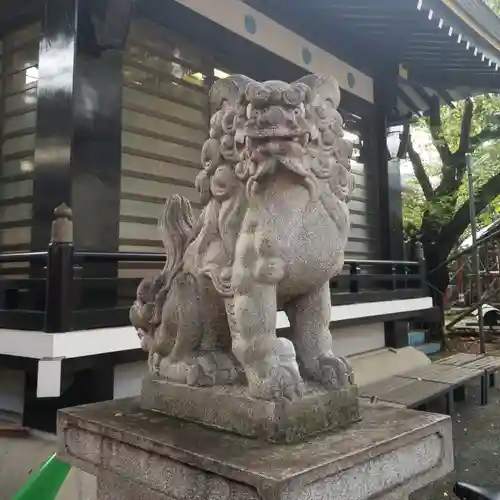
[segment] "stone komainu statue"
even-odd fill
[[[195,182],[205,208],[195,222],[189,201],[177,194],[167,199],[160,227],[166,252],[166,264],[159,275],[140,284],[130,315],[144,349],[148,351],[150,371],[169,380],[192,385],[220,385],[246,382],[252,396],[267,399],[300,397],[304,379],[318,382],[328,388],[339,388],[352,383],[352,369],[346,360],[334,355],[329,327],[331,307],[329,281],[342,269],[349,228],[349,216],[346,202],[354,187],[350,166],[352,147],[343,137],[342,119],[337,109],[340,98],[338,83],[331,77],[311,75],[290,84],[279,81],[259,83],[239,74],[216,82],[209,93],[213,113],[210,125],[210,135],[201,152],[202,168]],[[285,310],[291,325],[286,338],[276,336],[277,309]]]

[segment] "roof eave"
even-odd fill
[[[469,43],[481,56],[494,62],[500,64],[500,18],[480,0],[419,0],[417,8],[432,12],[434,16],[443,19],[446,24],[452,27],[456,34]]]

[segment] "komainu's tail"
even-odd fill
[[[133,326],[144,335],[154,337],[154,328],[161,323],[162,309],[172,285],[173,280],[182,267],[184,252],[192,237],[193,231],[193,212],[190,202],[181,196],[175,194],[166,200],[163,216],[159,220],[158,224],[166,255],[166,261],[162,272],[156,276],[143,279],[138,287],[136,299],[130,311],[130,320]]]
[[[194,222],[193,211],[189,200],[176,194],[171,196],[166,200],[163,215],[159,220],[158,226],[164,246],[166,255],[166,262],[162,273],[164,284],[169,286],[171,280],[182,266],[183,256],[187,246],[192,239],[194,227]]]

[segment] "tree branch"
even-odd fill
[[[438,152],[442,162],[443,168],[447,168],[452,163],[451,160],[452,154],[446,141],[443,135],[441,121],[439,99],[435,97],[430,101],[429,120],[429,127],[433,143]]]
[[[464,105],[464,110],[462,115],[459,146],[458,149],[458,154],[464,155],[469,151],[471,146],[470,141],[470,136],[472,123],[473,113],[474,108],[472,99],[467,98]]]
[[[448,145],[442,135],[441,126],[439,123],[439,132],[435,132],[433,136],[433,142],[437,149],[436,139],[441,137],[441,152],[438,148],[442,163],[441,171],[442,175],[441,182],[435,191],[435,195],[439,196],[456,191],[462,182],[466,170],[465,155],[470,149],[470,137],[474,107],[472,99],[466,99],[461,120],[459,147],[455,153],[451,153]],[[433,108],[434,121],[440,118],[438,101],[436,100]],[[431,127],[431,136],[432,134],[432,125]]]
[[[396,157],[400,159],[404,159],[407,154],[408,150],[408,143],[410,139],[410,123],[408,122],[403,125],[403,131],[400,135],[400,143]]]
[[[419,155],[414,149],[410,133],[410,123],[404,125],[403,133],[401,135],[401,139],[400,151],[398,151],[398,157],[402,151],[401,147],[404,147],[412,164],[415,176],[419,183],[423,191],[424,196],[426,200],[432,199],[434,192],[428,176],[426,172],[422,161]]]
[[[469,212],[470,208],[470,200],[467,200],[456,212],[452,219],[442,230],[436,243],[438,245],[446,245],[450,248],[457,243],[460,237],[464,232],[470,223],[470,216]],[[500,172],[488,180],[479,190],[475,196],[475,207],[476,213],[478,216],[494,198],[500,195]]]

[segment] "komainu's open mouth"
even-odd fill
[[[256,135],[247,134],[246,139],[246,144],[248,148],[256,148],[271,143],[289,143],[291,142],[299,144],[304,148],[308,143],[310,135],[308,132],[284,134],[277,133],[274,131],[265,130]]]

